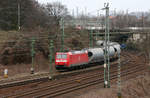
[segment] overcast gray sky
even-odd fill
[[[57,1],[63,3],[61,4],[65,4],[68,8],[70,12],[71,11],[74,9],[76,13],[77,6],[79,10],[79,12],[85,11],[85,9],[87,9],[87,13],[90,12],[96,13],[96,10],[100,9],[104,7],[104,3],[107,2],[111,3],[110,4],[110,9],[112,10],[116,9],[118,11],[123,10],[127,10],[128,8],[129,12],[131,12],[136,11],[134,12],[140,11],[138,12],[143,11],[149,11],[150,9],[150,0],[37,0],[41,3],[53,2]]]

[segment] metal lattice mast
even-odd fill
[[[18,3],[18,31],[20,31],[20,0]]]
[[[148,44],[150,45],[150,33],[148,33]],[[147,48],[149,48],[148,52],[149,50],[149,62],[148,62],[150,66],[150,46]]]
[[[34,48],[35,44],[35,39],[36,38],[32,37],[31,50],[32,63],[31,72],[31,74],[34,74],[34,62],[35,52]]]
[[[65,51],[64,50],[64,20],[65,19],[61,18],[61,27],[62,31],[61,38],[61,52]]]
[[[109,23],[109,3],[107,3],[106,10],[106,21],[107,19],[106,23],[106,27],[107,39],[107,44],[106,42],[107,50],[107,62],[108,68],[107,66],[108,70],[107,68],[108,72],[107,70],[108,74],[106,75],[108,75],[107,79],[108,77],[108,87],[110,87],[110,56],[109,58],[110,50],[109,52],[110,48],[110,44],[109,46],[110,40],[110,36]]]
[[[104,89],[107,85],[107,79],[106,81],[107,77],[106,75],[107,71],[107,58],[106,60],[107,56],[106,58],[107,54],[107,50],[106,52],[107,49],[106,44],[107,42],[106,37],[107,39],[106,34],[106,27],[105,29],[105,36],[104,49],[105,47],[104,56]],[[106,25],[106,21],[105,19],[105,23]]]
[[[106,75],[107,71],[107,58],[106,60],[107,56],[106,58],[107,54],[107,50],[106,52],[107,48],[106,45],[107,47],[106,43],[107,45],[107,38],[106,27],[105,29],[105,36],[104,40],[105,38],[104,47],[105,48],[104,55],[104,88],[106,88],[107,84],[107,79],[106,81],[107,77]],[[105,27],[107,23],[106,22],[107,22],[105,18],[105,25]],[[105,8],[104,7],[104,9],[105,9]]]
[[[104,10],[106,10],[105,25],[105,42],[104,46],[105,44],[104,48],[105,46],[104,57],[104,82],[105,80],[104,84],[106,84],[103,86],[107,86],[109,89],[110,85],[110,75],[109,71],[110,67],[110,62],[109,53],[110,55],[109,50],[109,38],[110,40],[109,33],[109,3],[108,3],[103,6],[105,7]],[[107,72],[107,76],[106,74]]]
[[[117,81],[118,87],[118,95],[117,93],[118,97],[119,98],[121,98],[121,67],[120,56],[120,52],[118,55],[118,83]]]
[[[54,48],[53,44],[53,40],[50,40],[49,43],[49,71],[50,75],[49,78],[52,79],[53,71],[52,61],[53,59],[53,46]]]
[[[89,37],[89,42],[90,40],[89,44],[89,47],[93,47],[93,30],[91,29]]]

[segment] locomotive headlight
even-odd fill
[[[62,62],[67,62],[67,60],[63,60]]]
[[[60,62],[60,60],[56,60],[56,62]]]
[[[56,60],[56,62],[67,62],[67,60]]]

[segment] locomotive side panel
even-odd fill
[[[87,64],[88,62],[88,57],[87,53],[84,53],[80,54],[73,54],[70,58],[70,66],[76,66],[84,64]]]

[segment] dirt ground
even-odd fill
[[[122,95],[122,98],[150,98],[150,73],[146,73],[144,76],[140,76],[134,79],[129,80],[129,81],[124,82],[122,81],[121,91]],[[103,89],[98,89],[98,88],[88,92],[82,95],[75,97],[76,98],[118,98],[117,95],[117,90],[118,92],[117,85],[115,84],[110,87],[112,88],[105,88],[107,89],[101,88]]]

